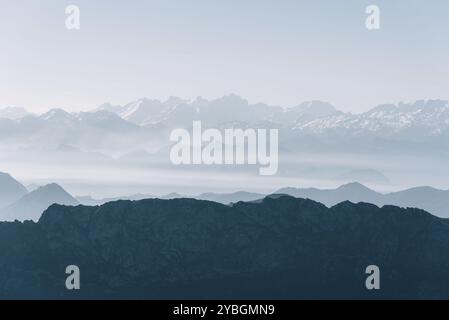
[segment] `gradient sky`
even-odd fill
[[[370,0],[321,1],[259,0],[191,0],[187,1],[115,0],[0,0],[0,107],[23,106],[36,113],[58,106],[72,111],[90,109],[104,102],[121,104],[143,97],[164,99],[169,96],[215,98],[230,93],[242,95],[250,101],[287,106],[295,105],[305,100],[318,99],[330,102],[342,110],[356,112],[367,110],[377,104],[431,98],[449,99],[449,0]],[[81,12],[81,31],[65,30],[65,7],[70,4],[79,5]],[[381,8],[381,31],[369,31],[365,28],[366,6],[374,3]]]

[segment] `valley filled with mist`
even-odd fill
[[[359,114],[344,113],[327,103],[318,101],[306,102],[290,108],[261,104],[250,105],[245,99],[234,94],[213,100],[202,99],[186,100],[173,97],[165,101],[142,99],[123,106],[105,104],[89,112],[71,113],[56,108],[42,114],[32,114],[21,108],[8,108],[0,110],[0,169],[17,177],[24,185],[39,186],[56,182],[76,196],[90,196],[100,198],[125,196],[140,193],[154,194],[160,196],[174,192],[186,195],[193,195],[206,192],[234,192],[242,190],[267,194],[284,187],[300,187],[335,188],[346,183],[359,182],[380,192],[389,192],[421,186],[449,189],[447,181],[449,152],[449,102],[437,100],[423,100],[408,104],[378,106],[367,112]],[[171,130],[178,128],[192,129],[192,121],[201,121],[205,128],[275,128],[279,130],[279,170],[275,176],[258,176],[257,166],[247,165],[177,166],[170,163],[169,152],[174,143],[169,140]]]
[[[240,201],[254,201],[268,195],[281,193],[315,200],[331,206],[343,201],[368,202],[381,206],[387,204],[420,208],[442,217],[449,217],[449,205],[447,200],[449,168],[446,164],[449,158],[449,102],[440,100],[423,100],[408,104],[378,106],[365,113],[352,114],[339,111],[329,103],[317,101],[305,102],[293,107],[272,106],[260,103],[253,105],[237,95],[230,95],[214,100],[200,98],[189,100],[172,97],[165,101],[141,99],[123,106],[104,104],[90,112],[70,113],[60,109],[53,109],[42,114],[33,114],[22,108],[6,108],[0,110],[0,169],[20,186],[17,196],[3,203],[4,219],[31,219],[37,221],[41,213],[52,203],[96,205],[119,199],[172,198],[187,197],[212,200],[227,204]],[[256,165],[175,165],[170,162],[170,132],[176,128],[191,129],[193,121],[200,121],[205,128],[275,128],[279,130],[279,170],[274,176],[260,176]],[[24,196],[37,191],[45,195],[36,196],[36,204],[22,204],[10,207]],[[9,177],[2,188],[8,189]]]

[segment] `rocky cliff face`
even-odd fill
[[[231,207],[212,202],[187,199],[127,201],[111,202],[99,207],[69,207],[53,205],[43,215],[38,223],[0,223],[0,298],[7,298],[274,298],[449,298],[449,227],[445,221],[420,210],[388,206],[381,208],[367,204],[342,203],[329,209],[313,201],[283,196],[277,198],[267,198],[259,203],[238,203]],[[375,264],[381,269],[381,291],[368,291],[365,287],[365,267]],[[65,267],[76,264],[81,270],[81,290],[74,292],[65,289]]]

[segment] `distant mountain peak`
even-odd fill
[[[358,169],[356,170],[352,170],[339,175],[334,179],[339,181],[344,182],[356,181],[362,184],[386,185],[392,185],[389,179],[379,171],[372,169]]]
[[[13,120],[17,120],[29,115],[31,114],[24,108],[22,107],[8,107],[0,109],[0,118],[8,119]]]
[[[67,199],[71,200],[75,200],[74,199],[63,187],[56,183],[51,183],[39,187],[34,191],[29,193],[25,197],[31,198],[34,197],[46,196],[50,197],[55,200],[62,199],[67,200]]]
[[[170,193],[160,198],[163,199],[168,199],[168,200],[172,199],[176,199],[183,198],[183,196],[178,193],[174,192]]]
[[[165,103],[170,104],[178,104],[185,103],[189,100],[186,100],[176,96],[170,96],[165,102]]]
[[[419,100],[412,103],[401,103],[397,105],[389,104],[380,105],[366,112],[357,114],[341,113],[322,118],[315,119],[309,122],[300,121],[294,128],[298,130],[303,130],[315,133],[322,133],[328,130],[344,130],[351,135],[357,135],[375,132],[384,136],[390,136],[413,128],[417,128],[416,132],[408,132],[409,138],[420,137],[427,134],[431,136],[440,134],[449,128],[449,102],[442,100]]]
[[[54,108],[45,113],[40,116],[41,119],[46,120],[58,120],[56,121],[67,119],[72,120],[77,118],[72,114],[62,109],[58,108]]]
[[[98,108],[94,109],[94,112],[98,111],[102,111],[104,110],[109,111],[115,113],[120,113],[123,108],[123,106],[119,105],[114,105],[108,102],[109,103],[105,103],[99,106]]]
[[[362,184],[358,182],[349,182],[351,183],[344,184],[337,188],[337,190],[346,190],[344,191],[351,190],[357,190],[370,191],[374,192],[374,191]]]
[[[51,183],[46,185],[45,185],[38,188],[37,191],[54,191],[61,192],[61,191],[65,192],[65,191],[61,186],[56,183]]]
[[[12,176],[8,173],[4,172],[0,172],[0,179],[3,178],[12,178]]]
[[[16,180],[9,174],[4,172],[0,172],[0,207],[6,206],[12,203],[17,200],[23,196],[28,192],[26,188],[21,183]]]
[[[329,112],[334,112],[338,111],[333,105],[327,102],[322,101],[318,100],[313,100],[311,101],[306,101],[302,103],[295,107],[294,108],[294,109],[301,110],[321,110]]]
[[[107,120],[115,120],[119,119],[120,120],[124,120],[115,113],[105,109],[101,110],[99,110],[92,112],[81,112],[77,115],[79,119],[88,119]]]
[[[27,220],[32,220],[37,221],[41,215],[43,211],[53,204],[70,205],[77,205],[80,203],[59,185],[55,183],[51,183],[46,185],[42,186],[31,192],[26,194],[21,198],[12,204],[6,207],[0,211],[0,221],[11,221],[18,220],[22,221]]]
[[[248,104],[248,100],[247,100],[240,96],[236,94],[232,93],[229,94],[215,100],[216,101],[221,101],[232,102],[242,104]]]

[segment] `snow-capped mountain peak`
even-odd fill
[[[55,121],[59,121],[76,120],[76,115],[68,112],[62,109],[60,109],[54,108],[56,109],[52,109],[45,113],[40,116],[39,118],[46,121],[54,120]]]
[[[0,109],[0,118],[13,120],[17,120],[29,115],[31,114],[24,108],[22,107],[5,107],[7,108]]]
[[[396,105],[381,105],[361,114],[345,114],[341,113],[305,122],[298,121],[294,127],[297,130],[302,130],[318,132],[322,132],[329,129],[338,129],[358,131],[362,130],[370,132],[377,131],[383,131],[384,134],[389,134],[403,130],[409,130],[413,128],[424,128],[431,129],[429,133],[440,133],[449,128],[449,102],[441,100],[421,100],[414,103],[407,104],[403,103]]]

